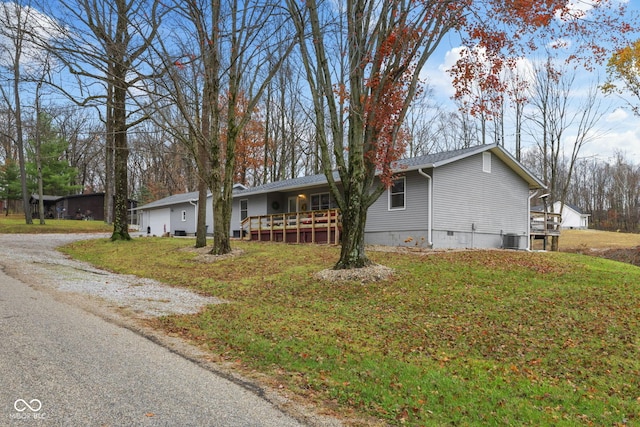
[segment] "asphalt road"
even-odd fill
[[[2,273],[0,277],[0,381],[0,425],[24,424],[27,419],[44,425],[111,426],[156,425],[179,426],[294,426],[300,425],[251,391],[218,376],[127,329],[112,324],[84,311],[55,300],[50,294],[36,291]]]
[[[288,415],[264,395],[263,389],[250,382],[235,379],[210,369],[142,335],[58,297],[50,291],[31,286],[6,274],[8,253],[4,252],[0,261],[4,269],[0,273],[0,426],[26,425],[51,426],[294,426],[323,424]]]

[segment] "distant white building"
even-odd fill
[[[561,228],[566,229],[588,229],[589,223],[589,218],[590,214],[583,213],[580,209],[573,205],[565,204],[563,209],[561,213]],[[560,212],[560,202],[555,202],[553,206],[554,208],[554,212]]]

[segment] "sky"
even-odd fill
[[[583,147],[580,153],[580,157],[587,158],[594,158],[606,161],[612,161],[617,152],[622,153],[627,160],[640,166],[640,117],[633,114],[624,99],[616,95],[606,96],[600,94],[603,107],[605,111],[598,125],[598,136]],[[453,85],[447,71],[455,62],[459,55],[460,45],[456,35],[451,34],[443,41],[437,54],[432,60],[428,62],[422,74],[427,80],[438,102],[452,109],[456,108],[451,99],[454,93]],[[601,84],[606,78],[605,66],[601,66],[590,72],[583,69],[578,69],[574,86],[576,96],[587,91],[589,87],[599,80]],[[640,13],[640,0],[629,0],[629,9],[635,13]],[[534,144],[532,137],[523,136],[523,144],[525,148]],[[505,145],[507,149],[513,150],[514,142],[510,141],[507,128]],[[569,147],[569,142],[576,132],[568,131],[565,146]],[[633,96],[626,96],[627,100],[634,102]],[[634,38],[640,38],[640,27]],[[640,100],[636,99],[635,103],[640,105]]]
[[[602,96],[603,104],[609,105],[599,124],[599,132],[601,136],[587,144],[581,152],[581,157],[594,157],[609,162],[617,152],[621,152],[629,161],[640,165],[640,118],[634,115],[623,100],[615,96],[606,97]],[[437,101],[450,109],[456,108],[451,99],[454,92],[450,77],[447,73],[447,69],[452,66],[458,56],[460,45],[458,37],[452,33],[443,40],[437,53],[427,64],[422,73],[427,79]],[[577,93],[583,92],[588,89],[587,85],[595,81],[599,72],[601,81],[605,78],[604,66],[594,72],[580,71],[575,88]],[[636,13],[640,13],[640,0],[613,0],[617,1],[629,1],[628,5],[630,9]],[[505,144],[508,150],[513,150],[513,142],[509,140],[509,133],[507,128],[507,138]],[[534,145],[533,139],[525,137],[524,148]],[[584,6],[593,0],[574,0]],[[640,39],[640,27],[636,37]],[[572,136],[569,131],[568,138]],[[627,98],[633,101],[632,97]]]

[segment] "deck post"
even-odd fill
[[[270,221],[269,227],[270,231],[270,242],[273,242],[273,230],[274,220],[273,216],[268,216],[268,220]]]
[[[258,241],[261,241],[262,227],[262,218],[260,215],[258,218]]]

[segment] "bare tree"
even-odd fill
[[[433,88],[427,87],[417,96],[415,101],[408,112],[406,125],[410,136],[406,155],[409,157],[414,157],[439,151],[439,145],[442,141],[445,128],[438,126],[438,122],[446,113],[442,108],[434,102],[433,95]]]
[[[445,2],[430,5],[401,1],[372,1],[320,2],[308,0],[303,3],[288,0],[287,4],[298,29],[299,43],[314,106],[316,131],[321,152],[323,170],[333,196],[341,210],[343,229],[341,240],[341,256],[335,268],[358,268],[369,264],[364,247],[364,230],[368,209],[391,182],[391,162],[398,158],[403,149],[400,143],[402,124],[418,87],[418,74],[443,36],[457,25],[456,20],[460,15]],[[335,165],[340,176],[340,187],[332,174]],[[376,173],[382,169],[384,185],[377,182]]]
[[[211,190],[213,209],[213,254],[223,254],[231,251],[229,231],[231,224],[232,194],[236,165],[235,152],[237,143],[270,82],[294,46],[292,38],[285,35],[286,24],[276,4],[260,0],[245,2],[234,0],[212,0],[208,2],[176,2],[174,10],[179,18],[185,33],[198,42],[197,47],[187,54],[180,52],[177,56],[167,44],[163,44],[159,56],[163,59],[168,78],[161,82],[165,99],[172,99],[185,125],[182,138],[193,150],[201,177],[197,234],[197,245],[201,244],[200,236],[204,236],[206,191]],[[194,85],[185,85],[185,68],[192,68],[191,75],[201,79]]]
[[[35,100],[35,121],[34,140],[35,156],[37,175],[38,205],[39,223],[45,225],[44,197],[43,188],[42,160],[41,156],[42,134],[42,121],[44,113],[42,107],[42,88],[48,76],[49,71],[49,67],[45,66],[40,77],[36,83]]]
[[[97,192],[104,190],[104,169],[105,165],[104,158],[105,151],[104,144],[104,128],[98,120],[90,114],[90,110],[85,108],[72,105],[57,106],[52,112],[52,116],[55,126],[64,140],[68,141],[69,145],[66,154],[70,166],[77,169],[76,184],[83,191]]]
[[[530,132],[536,141],[539,163],[539,169],[553,201],[559,201],[562,209],[566,201],[572,179],[574,169],[583,148],[591,141],[604,135],[604,131],[598,127],[605,110],[597,94],[597,85],[592,85],[586,94],[580,100],[573,95],[576,72],[565,65],[558,65],[550,55],[544,62],[536,68],[535,81],[532,88],[531,102],[532,112],[527,116],[531,126]],[[552,249],[556,250],[557,238],[552,240]]]
[[[18,156],[22,194],[22,206],[27,224],[33,224],[30,210],[29,201],[30,196],[27,187],[27,179],[25,163],[24,132],[21,94],[23,81],[22,71],[30,48],[33,52],[33,18],[34,10],[30,8],[28,4],[23,4],[15,2],[5,2],[0,4],[0,35],[3,43],[0,43],[0,55],[2,59],[1,66],[9,71],[7,80],[12,82],[11,88],[0,84],[0,91],[5,104],[15,126],[15,132],[10,132],[5,136],[10,136],[15,145]]]
[[[74,90],[60,83],[56,87],[80,105],[95,106],[100,111],[106,126],[106,178],[105,213],[107,220],[113,211],[113,231],[111,240],[128,240],[128,209],[129,205],[128,166],[129,148],[127,138],[128,131],[147,118],[143,116],[135,117],[136,112],[130,110],[131,90],[152,73],[145,64],[150,46],[156,38],[160,22],[161,2],[157,0],[65,0],[56,3],[57,8],[53,10],[50,3],[42,4],[43,9],[58,20],[58,26],[55,30],[56,39],[46,46],[76,79],[78,84]],[[113,188],[108,174],[113,163]],[[97,84],[99,91],[93,89]]]

